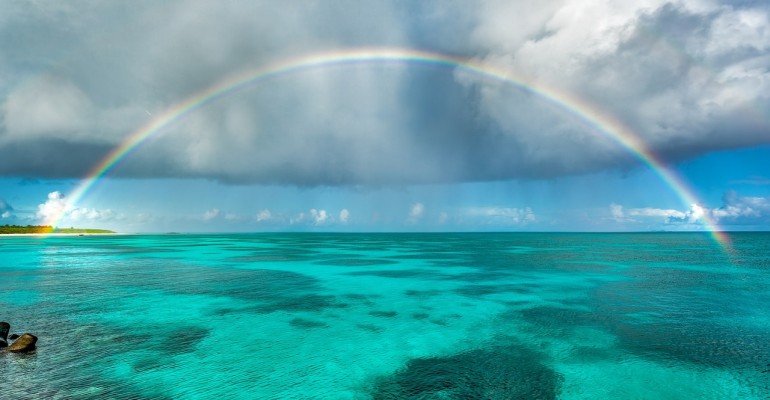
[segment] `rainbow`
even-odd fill
[[[652,169],[673,190],[686,206],[691,207],[700,203],[693,190],[644,144],[633,131],[611,115],[581,99],[564,92],[540,84],[536,85],[504,69],[473,60],[442,54],[410,49],[390,48],[364,48],[308,55],[262,66],[230,77],[191,96],[169,108],[132,133],[93,168],[66,198],[67,206],[61,213],[47,221],[48,225],[57,226],[66,213],[66,209],[72,209],[97,182],[140,145],[186,115],[222,98],[261,82],[283,76],[320,68],[358,64],[379,64],[388,63],[409,65],[413,64],[448,68],[496,81],[502,81],[516,88],[534,93],[554,106],[572,115],[623,147]],[[716,242],[724,248],[729,247],[729,238],[706,211],[702,218],[704,226],[711,234]]]

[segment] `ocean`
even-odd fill
[[[39,337],[37,351],[25,355],[0,351],[0,397],[11,399],[651,399],[770,399],[770,233],[733,233],[729,250],[721,247],[704,233],[638,233],[578,234],[560,233],[374,234],[272,233],[268,234],[67,236],[63,237],[0,237],[0,320],[11,322],[11,333],[29,332]]]

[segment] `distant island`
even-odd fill
[[[0,235],[5,234],[47,234],[51,233],[74,234],[95,234],[116,233],[109,230],[85,228],[56,228],[46,225],[28,225],[24,226],[18,225],[5,225],[0,227]]]

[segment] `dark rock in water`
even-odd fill
[[[15,341],[12,345],[8,347],[8,352],[28,352],[34,350],[38,338],[30,333],[25,333]]]
[[[0,348],[4,348],[8,346],[8,345],[7,341],[1,340],[0,338]]]
[[[8,339],[11,340],[15,340],[19,338],[20,336],[17,334],[11,334]]]
[[[3,341],[7,341],[10,328],[10,324],[7,322],[4,321],[0,322],[0,337]]]

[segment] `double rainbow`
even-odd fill
[[[622,146],[654,171],[676,194],[687,207],[700,203],[693,191],[682,179],[673,172],[622,122],[584,100],[541,84],[534,85],[504,69],[472,60],[441,54],[409,49],[368,48],[307,55],[267,65],[232,76],[191,96],[169,108],[132,133],[95,166],[67,197],[67,208],[47,222],[50,226],[57,226],[66,213],[66,209],[74,207],[102,177],[109,173],[123,159],[147,140],[162,131],[166,127],[190,113],[233,93],[261,82],[283,76],[316,69],[353,64],[379,64],[388,63],[408,65],[422,65],[449,68],[488,79],[506,82],[514,87],[536,94],[557,108],[569,113],[591,126],[598,132]],[[702,218],[704,226],[711,234],[716,242],[724,248],[728,246],[729,240],[707,211]]]

